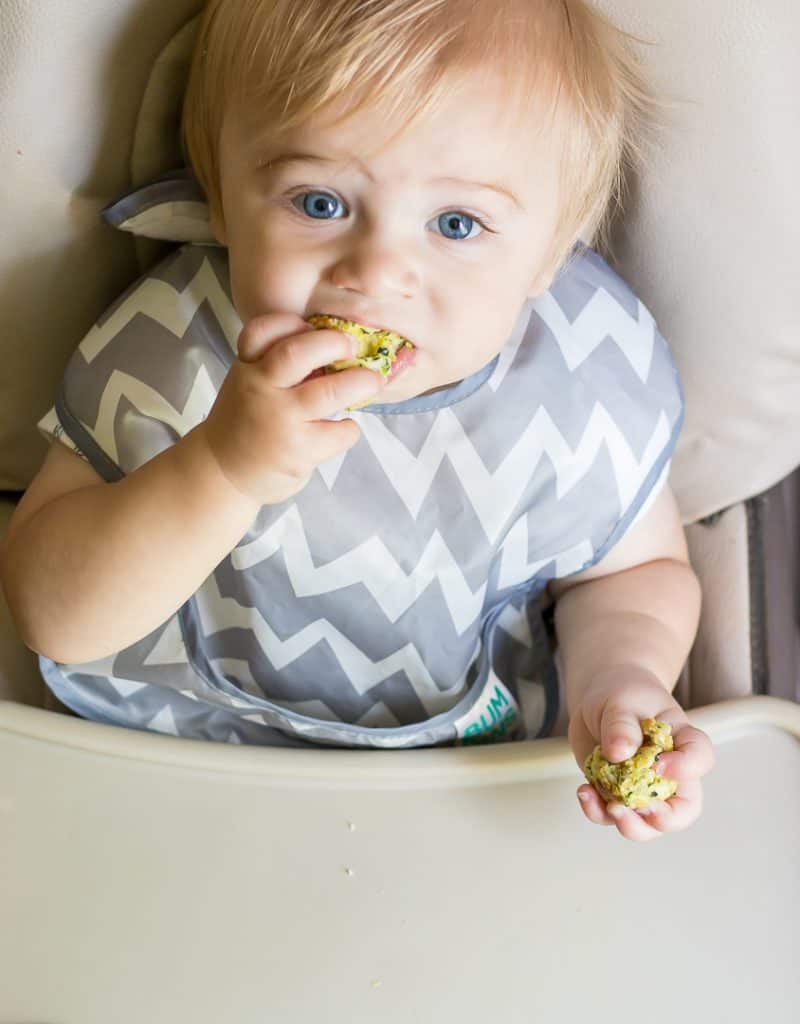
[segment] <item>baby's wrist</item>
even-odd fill
[[[201,423],[187,434],[176,447],[181,449],[181,459],[182,467],[188,478],[187,482],[196,487],[199,483],[202,490],[209,493],[219,508],[227,510],[249,524],[255,519],[260,508],[260,503],[252,496],[245,493],[228,477],[216,456],[205,430],[205,424]]]
[[[595,700],[608,695],[621,688],[658,687],[670,695],[672,687],[650,668],[635,662],[630,662],[601,668],[593,672],[589,672],[580,679],[567,679],[565,685],[567,709],[570,716],[583,701],[590,697]]]

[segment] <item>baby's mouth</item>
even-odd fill
[[[318,329],[336,329],[348,334],[355,338],[359,343],[358,353],[354,358],[337,360],[313,374],[338,372],[351,367],[361,366],[379,373],[389,383],[415,363],[415,347],[406,337],[387,329],[363,325],[357,322],[326,314],[315,314],[307,318],[309,324]]]
[[[396,358],[391,367],[387,382],[392,382],[396,380],[405,372],[414,366],[416,359],[416,347],[403,347],[398,353]]]

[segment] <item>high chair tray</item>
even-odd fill
[[[800,872],[800,706],[772,698],[753,697],[695,710],[689,717],[715,741],[716,767],[706,779],[704,815],[689,830],[640,845],[585,820],[574,794],[582,779],[565,740],[400,753],[246,748],[178,739],[99,725],[12,703],[0,703],[0,1023],[5,1024],[217,1024],[398,1022],[628,1022],[795,1022],[800,1011]]]

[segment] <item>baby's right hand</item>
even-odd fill
[[[296,314],[278,313],[256,317],[245,325],[238,339],[238,358],[229,371],[206,421],[199,427],[215,460],[234,487],[260,505],[281,503],[303,489],[318,464],[355,446],[361,431],[352,420],[332,422],[321,419],[375,397],[384,385],[381,375],[367,369],[355,368],[306,380],[310,373],[338,359],[352,358],[356,348],[355,338],[334,329],[314,330]]]

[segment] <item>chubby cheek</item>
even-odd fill
[[[491,308],[481,310],[482,316],[456,317],[433,343],[433,356],[441,371],[451,379],[461,379],[483,368],[506,344],[517,320],[512,316],[507,324],[507,318],[498,318],[492,302]],[[471,308],[470,313],[480,312]]]
[[[235,307],[243,322],[263,314],[277,312],[292,312],[303,316],[309,297],[313,291],[317,277],[307,260],[294,259],[285,252],[279,256],[266,246],[255,244],[237,245],[233,240],[229,248],[232,292]]]

